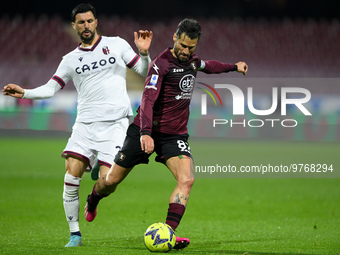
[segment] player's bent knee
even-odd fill
[[[108,188],[115,190],[115,189],[122,180],[119,178],[108,175],[106,178],[105,182],[105,186]]]
[[[114,167],[116,168],[111,168],[107,175],[106,174],[105,182],[105,186],[110,187],[117,187],[117,185],[121,183],[131,170],[132,168],[125,169],[125,168],[117,166]]]
[[[187,186],[190,186],[190,189],[192,187],[195,181],[195,178],[191,177],[193,178],[189,178],[189,180],[187,182]]]
[[[107,177],[105,182],[105,186],[108,187],[116,187],[118,185],[117,180],[116,182],[113,178]]]
[[[191,189],[191,188],[193,185],[195,181],[195,178],[194,177],[190,177],[188,178],[181,178],[178,180],[178,184],[182,186],[185,186],[187,188]]]

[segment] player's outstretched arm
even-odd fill
[[[5,86],[4,87],[3,91],[2,89],[3,95],[11,96],[17,98],[22,98],[24,94],[24,89],[17,85],[13,84],[9,84]]]
[[[150,32],[146,30],[139,30],[139,37],[137,32],[134,32],[134,40],[135,44],[139,51],[142,55],[148,55],[148,51],[150,47],[153,36],[153,32],[151,30]]]
[[[235,64],[237,67],[237,72],[240,72],[244,74],[245,76],[248,70],[248,65],[244,62],[239,62]]]
[[[34,100],[45,99],[52,97],[54,94],[62,88],[59,83],[51,79],[44,85],[42,85],[33,89],[24,89],[19,86],[14,84],[10,84],[6,85],[2,91],[4,95],[8,95],[17,98],[25,98]]]

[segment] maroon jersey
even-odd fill
[[[187,62],[180,62],[173,55],[169,48],[160,54],[150,63],[148,73],[145,82],[145,86],[141,104],[133,123],[140,127],[141,134],[147,134],[151,135],[152,132],[159,132],[167,134],[174,134],[178,135],[187,133],[187,125],[189,117],[189,107],[194,87],[197,71],[202,71],[206,73],[221,73],[236,70],[237,67],[233,64],[227,64],[212,60],[208,61],[202,61],[196,54],[192,54],[190,58]]]

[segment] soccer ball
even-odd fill
[[[174,232],[170,226],[164,223],[158,222],[153,224],[148,227],[144,234],[144,243],[147,248],[151,251],[164,252],[170,251],[174,246],[176,242],[176,238],[174,234]]]

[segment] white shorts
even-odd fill
[[[88,165],[86,170],[90,171],[98,159],[98,164],[111,167],[116,154],[123,145],[129,123],[129,118],[123,118],[116,121],[108,121],[89,123],[76,122],[73,127],[71,136],[61,156],[65,158],[69,156],[75,156],[84,160]]]

